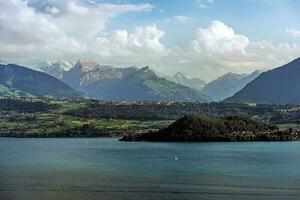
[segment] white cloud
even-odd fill
[[[55,23],[65,32],[69,35],[82,39],[82,38],[87,39],[92,39],[97,36],[97,34],[104,30],[107,23],[110,19],[124,13],[129,12],[134,12],[149,11],[154,7],[149,4],[137,4],[139,5],[131,4],[110,4],[106,3],[89,5],[83,6],[73,2],[67,4],[67,9],[66,14],[60,17],[54,19]]]
[[[165,33],[157,28],[156,25],[150,25],[148,26],[140,27],[136,27],[133,33],[130,33],[126,30],[116,30],[108,36],[102,37],[97,37],[97,38],[89,52],[95,56],[95,57],[101,55],[103,59],[110,60],[118,60],[117,62],[124,62],[133,64],[138,65],[145,65],[151,63],[159,62],[161,58],[168,55],[168,51],[160,41],[165,34]]]
[[[258,63],[258,68],[259,66],[263,66],[266,68],[271,68],[278,67],[300,56],[300,48],[298,45],[287,43],[274,44],[270,42],[264,41],[260,41],[258,42],[252,42],[249,46],[247,50],[249,60],[252,60]]]
[[[49,5],[47,8],[46,6],[46,12],[52,15],[56,15],[60,13],[60,10],[54,6],[50,7]]]
[[[178,16],[174,16],[173,18],[180,23],[184,24],[187,23],[188,23],[194,20],[196,18],[193,17],[181,15],[176,15]]]
[[[300,30],[292,29],[286,29],[286,33],[291,36],[300,37]]]
[[[214,21],[206,28],[200,28],[197,30],[196,39],[192,43],[193,48],[197,51],[208,54],[216,54],[226,56],[230,55],[243,54],[245,53],[245,48],[249,45],[249,41],[247,37],[242,35],[236,34],[232,28],[219,21]]]
[[[0,6],[0,30],[1,28],[0,37],[0,55],[9,55],[17,57],[25,57],[29,55],[37,55],[41,56],[42,52],[57,55],[66,51],[72,53],[83,50],[77,39],[68,36],[62,32],[58,26],[54,23],[51,15],[40,13],[36,13],[35,9],[27,6],[27,2],[14,0],[15,1],[3,1]]]
[[[211,4],[214,3],[214,0],[194,0],[198,3],[207,3]]]
[[[254,70],[277,67],[299,56],[300,52],[300,46],[288,43],[276,44],[266,41],[253,42],[246,36],[238,33],[231,27],[220,21],[213,21],[206,27],[201,27],[196,30],[194,39],[187,41],[188,47],[181,47],[172,45],[168,47],[163,44],[162,40],[165,35],[172,34],[159,29],[155,24],[137,27],[133,31],[123,30],[115,30],[111,32],[106,32],[105,27],[109,20],[123,13],[130,12],[145,12],[152,9],[154,5],[146,4],[114,4],[100,3],[75,0],[66,1],[56,0],[30,0],[26,1],[20,0],[0,0],[0,54],[3,59],[9,58],[18,62],[18,59],[31,59],[38,58],[45,59],[68,58],[74,59],[81,58],[90,58],[105,64],[124,65],[135,65],[139,66],[150,65],[162,72],[168,72],[172,75],[176,70],[206,78],[208,80],[229,71],[238,72],[250,72]],[[297,36],[298,30],[287,29],[286,33]],[[179,20],[186,21],[185,16],[177,16]]]
[[[209,5],[214,3],[214,0],[195,0],[195,2],[199,4],[200,8],[208,8]]]
[[[60,1],[56,0],[46,1],[27,0],[29,1],[17,0],[2,0],[0,4],[0,53],[2,57],[15,58],[25,58],[30,59],[34,57],[38,58],[48,57],[52,57],[84,53],[86,52],[90,44],[104,29],[108,21],[112,18],[123,13],[130,12],[135,12],[150,11],[154,5],[146,4],[120,4],[98,3],[91,4],[84,1]]]
[[[68,12],[73,13],[81,16],[85,16],[89,13],[89,9],[86,7],[77,5],[75,2],[71,1],[69,2],[68,2],[66,7]]]
[[[258,69],[269,69],[280,66],[300,56],[300,47],[294,44],[285,43],[277,44],[265,41],[252,42],[245,36],[237,33],[230,27],[219,21],[213,21],[206,27],[202,27],[197,30],[195,35],[195,39],[191,41],[190,48],[175,47],[170,50],[169,57],[163,61],[165,66],[172,66],[172,68],[163,68],[170,74],[175,71],[182,71],[188,74],[201,77],[207,80],[213,79],[220,75],[228,72],[249,73]]]

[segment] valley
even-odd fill
[[[156,130],[169,124],[171,120],[143,120],[143,121],[132,119],[119,119],[95,117],[91,118],[80,117],[76,117],[64,114],[66,112],[75,109],[83,108],[87,107],[88,101],[84,100],[72,101],[42,100],[22,100],[2,99],[0,102],[0,137],[35,137],[37,138],[44,137],[118,137],[126,132],[139,133],[148,130]]]
[[[209,116],[214,117],[239,116],[249,117],[253,120],[264,123],[276,125],[281,130],[289,130],[298,131],[300,127],[299,114],[300,106],[294,105],[257,105],[239,104],[217,103],[200,103],[158,102],[152,101],[142,102],[109,102],[94,100],[83,99],[71,100],[47,99],[35,99],[31,98],[25,99],[13,99],[0,99],[0,137],[32,137],[36,138],[47,137],[121,137],[125,135],[136,135],[159,130],[165,128],[178,119],[187,115]]]

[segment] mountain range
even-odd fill
[[[0,89],[1,96],[8,96],[15,95],[43,97],[68,98],[75,98],[80,97],[79,93],[69,86],[61,81],[47,74],[24,67],[12,64],[6,65],[0,65],[0,82],[1,86]]]
[[[233,96],[227,99],[226,98],[226,102],[234,102],[257,103],[264,103],[287,104],[300,104],[300,80],[299,76],[300,72],[300,58],[299,58],[281,67],[262,73],[262,74]]]
[[[74,66],[68,70],[64,70],[63,65],[53,64],[48,66],[44,72],[59,78],[72,87],[83,92],[86,96],[97,99],[110,100],[163,100],[186,101],[198,101],[202,102],[213,101],[221,101],[233,95],[258,76],[260,72],[256,71],[251,74],[239,74],[229,73],[207,84],[206,82],[199,78],[193,78],[184,74],[179,72],[172,76],[167,76],[163,74],[159,74],[148,67],[147,70],[140,70],[136,67],[119,68],[108,65],[100,65],[93,61],[85,60],[78,60]],[[130,75],[135,73],[139,74],[130,79]],[[151,76],[146,75],[151,72]]]
[[[26,96],[66,98],[77,98],[83,95],[94,99],[118,101],[139,100],[172,101],[195,101],[200,102],[221,101],[225,99],[225,102],[254,103],[300,104],[300,80],[297,75],[300,74],[300,58],[299,58],[281,67],[265,72],[256,71],[250,74],[242,74],[228,73],[207,84],[199,78],[192,78],[181,73],[177,73],[172,77],[159,74],[149,67],[145,67],[140,69],[136,67],[119,68],[108,65],[101,65],[95,62],[91,61],[80,60],[72,66],[71,62],[45,62],[39,66],[39,72],[28,68],[13,64],[0,64],[0,97],[15,97]]]
[[[144,100],[167,101],[191,101],[208,102],[210,98],[206,96],[197,91],[187,87],[167,80],[163,78],[158,77],[149,67],[145,67],[132,73],[127,76],[116,81],[109,80],[105,80],[88,85],[84,89],[85,93],[90,96],[106,100],[113,100],[117,101],[126,100]]]
[[[139,70],[138,69],[137,67],[121,68],[117,68],[107,65],[100,65],[92,61],[88,61],[78,60],[74,67],[64,73],[62,77],[62,80],[71,86],[75,88],[83,89],[84,87],[88,85],[99,81],[112,80],[117,80],[121,79],[132,73]]]
[[[250,82],[260,75],[261,71],[256,71],[250,74],[244,74],[228,73],[220,77],[204,86],[202,93],[206,95],[211,97],[214,101],[221,101],[233,95],[244,87]]]
[[[73,68],[63,74],[62,80],[74,88],[79,88],[83,93],[92,98],[104,100],[120,101],[133,100],[145,100],[168,101],[191,101],[208,102],[210,98],[191,88],[175,83],[159,76],[152,70],[148,66],[141,69],[136,67],[118,68],[106,65],[100,65],[93,62],[79,60],[74,66]]]

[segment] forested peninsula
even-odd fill
[[[128,134],[121,138],[121,141],[140,141],[163,142],[182,142],[180,141],[189,142],[236,142],[259,141],[288,141],[299,140],[299,132],[292,129],[281,130],[275,125],[255,121],[247,117],[232,116],[222,117],[214,117],[191,115],[187,115],[171,124],[167,128],[163,128],[158,131],[154,132],[151,131],[143,134]]]

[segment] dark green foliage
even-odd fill
[[[26,93],[13,88],[11,88],[2,84],[0,84],[0,94],[1,98],[14,98],[29,97],[33,97],[33,96]]]
[[[101,130],[96,128],[95,125],[91,124],[83,124],[85,125],[75,127],[75,128],[64,129],[57,132],[55,132],[47,136],[48,135],[43,135],[43,137],[107,137],[111,135],[103,130]]]
[[[38,112],[51,110],[60,108],[60,106],[56,104],[50,104],[45,101],[37,100],[27,100],[9,99],[0,99],[0,110],[5,111],[9,111],[26,112],[30,113],[34,112]]]
[[[127,141],[259,141],[263,140],[267,141],[276,140],[292,140],[299,137],[299,134],[295,135],[285,132],[281,132],[277,126],[267,124],[258,122],[246,117],[231,116],[216,118],[205,116],[188,115],[176,121],[166,128],[162,129],[157,132],[151,132],[138,135],[128,135],[123,137],[122,140]]]
[[[188,102],[184,103],[176,102],[172,103],[164,102],[149,102],[127,103],[100,102],[94,101],[90,101],[87,107],[82,107],[77,109],[71,110],[66,111],[65,114],[77,117],[94,118],[102,118],[125,119],[148,120],[172,120],[177,119],[183,116],[188,114],[207,115],[217,116],[240,115],[254,116],[255,115],[262,116],[272,115],[278,109],[276,105],[260,105],[254,106],[243,104],[236,104],[214,103],[196,103]]]
[[[36,120],[37,119],[35,115],[32,113],[21,113],[15,112],[17,113],[7,113],[3,118],[9,122],[32,122]]]
[[[189,115],[180,119],[174,123],[169,126],[164,132],[168,132],[178,134],[190,133],[199,134],[199,133],[206,134],[228,134],[240,132],[253,132],[251,133],[266,131],[270,130],[274,130],[277,128],[274,126],[261,123],[257,122],[246,117],[230,116],[220,118],[216,118],[204,116]]]
[[[66,127],[61,129],[58,131],[51,132],[47,132],[46,130],[41,129],[41,131],[37,133],[30,133],[30,130],[23,129],[19,128],[17,128],[12,131],[7,131],[3,129],[0,128],[0,133],[1,137],[6,137],[33,138],[57,138],[64,137],[62,138],[74,137],[78,138],[83,137],[88,137],[86,138],[95,137],[106,137],[111,136],[111,135],[103,130],[99,129],[97,129],[94,125],[90,124],[84,124],[84,125],[71,128]],[[29,131],[29,133],[27,132],[25,131]]]

